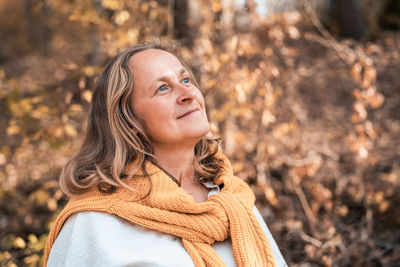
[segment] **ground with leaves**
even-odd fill
[[[212,6],[199,29],[199,35],[190,48],[183,42],[177,41],[178,53],[192,66],[204,92],[213,132],[221,137],[223,150],[231,160],[236,174],[251,185],[257,197],[257,205],[274,235],[289,266],[393,266],[400,261],[400,178],[400,80],[398,76],[400,69],[400,36],[394,32],[382,33],[378,39],[369,43],[332,39],[319,31],[298,13],[287,14],[269,23],[250,23],[237,27],[232,35],[222,38],[218,27],[211,27],[217,7]],[[68,6],[55,1],[69,17],[71,24],[59,26],[59,32],[53,38],[53,46],[45,52],[32,52],[6,58],[0,66],[0,233],[0,262],[2,266],[37,266],[40,262],[51,219],[66,204],[66,198],[58,188],[57,181],[60,170],[74,151],[79,148],[94,81],[105,61],[121,47],[127,44],[148,39],[150,32],[157,32],[165,42],[173,39],[155,24],[150,30],[139,25],[136,31],[123,28],[125,16],[121,6],[107,7],[118,14],[109,21],[97,21],[93,13],[80,13],[80,6]],[[89,39],[79,36],[86,31],[93,32],[93,23],[105,37],[101,42],[103,49],[97,57],[93,57]],[[160,21],[166,10],[162,7],[140,5],[138,18],[152,18]],[[102,62],[98,65],[89,64],[94,58]],[[67,30],[68,26],[77,31]]]

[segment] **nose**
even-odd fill
[[[195,98],[196,91],[194,90],[193,86],[188,85],[190,86],[181,85],[180,88],[180,95],[179,95],[177,100],[178,104],[190,104]]]

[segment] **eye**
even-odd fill
[[[168,90],[168,87],[165,85],[161,85],[156,91],[156,93],[162,93]]]
[[[182,81],[183,84],[189,84],[190,83],[190,79],[188,78],[184,78]]]

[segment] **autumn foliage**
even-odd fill
[[[170,1],[90,0],[72,1],[48,0],[0,2],[1,45],[0,64],[0,266],[39,266],[51,221],[67,200],[58,187],[57,180],[61,169],[68,159],[80,146],[93,85],[98,75],[109,58],[128,45],[151,40],[155,37],[168,44],[191,66],[205,96],[213,134],[221,137],[223,150],[231,160],[236,174],[251,185],[257,197],[257,205],[276,239],[289,266],[391,266],[400,261],[400,78],[400,37],[398,33],[384,32],[374,41],[361,43],[353,40],[334,38],[309,9],[303,9],[270,16],[268,20],[259,18],[252,0],[246,7],[235,9],[230,1],[209,0],[193,1],[195,12],[185,14]],[[186,17],[186,24],[175,17]]]

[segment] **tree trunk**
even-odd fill
[[[27,28],[27,34],[30,47],[35,47],[44,54],[48,52],[49,45],[51,41],[52,37],[52,31],[49,25],[49,19],[52,15],[52,11],[45,1],[43,3],[39,3],[43,1],[25,0],[25,21]],[[39,12],[35,13],[35,6],[40,6]]]
[[[360,0],[331,0],[329,11],[330,16],[334,21],[337,25],[340,35],[345,37],[349,37],[357,39],[362,39],[367,34],[367,29]]]

